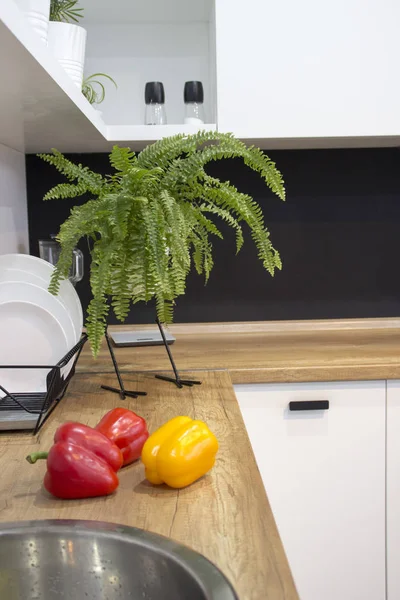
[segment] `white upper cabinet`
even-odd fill
[[[333,146],[338,145],[397,145],[400,132],[400,78],[397,73],[400,54],[400,2],[396,0],[337,0],[333,2],[286,0],[216,0],[218,129],[222,131],[230,131],[244,139],[265,139],[265,147]]]

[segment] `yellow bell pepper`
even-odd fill
[[[215,436],[204,422],[191,419],[185,416],[179,416],[170,420],[153,433],[145,442],[142,452],[142,460],[144,464],[146,477],[152,484],[160,484],[164,483],[174,488],[182,488],[188,486],[208,472],[214,465],[218,447],[218,442]]]

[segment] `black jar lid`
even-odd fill
[[[165,96],[164,87],[162,82],[147,82],[145,86],[145,104],[165,104]]]
[[[189,81],[185,83],[184,90],[184,102],[187,103],[195,102],[198,103],[204,103],[204,94],[203,85],[201,81]]]

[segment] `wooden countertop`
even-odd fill
[[[233,383],[357,380],[390,379],[400,378],[400,319],[351,319],[327,321],[305,321],[187,324],[174,324],[168,328],[177,338],[172,350],[179,371],[214,370],[229,370]],[[116,354],[121,370],[127,372],[136,371],[140,372],[171,371],[164,347],[144,347],[140,348],[117,348]],[[98,359],[92,358],[87,344],[78,364],[78,370],[96,372],[110,372],[113,368],[105,344]],[[133,326],[115,326],[109,330],[133,330]],[[143,325],[135,329],[146,329]],[[155,324],[147,328],[155,329]]]
[[[145,389],[150,395],[124,401],[124,405],[145,417],[151,432],[172,416],[183,414],[206,421],[217,436],[220,446],[217,462],[211,473],[188,488],[178,491],[150,485],[145,481],[143,465],[139,462],[121,471],[119,488],[114,496],[87,500],[63,501],[52,498],[41,486],[46,466],[44,461],[30,466],[24,459],[28,453],[49,448],[56,428],[65,420],[76,420],[94,426],[104,413],[122,402],[117,396],[100,389],[100,384],[114,385],[114,376],[106,374],[76,374],[66,396],[37,436],[16,433],[0,435],[0,522],[51,518],[102,520],[138,527],[168,536],[197,550],[213,561],[231,580],[241,600],[299,600],[292,577],[234,393],[228,372],[197,373],[203,382],[202,386],[180,389],[147,375],[125,374],[126,389]]]
[[[112,362],[105,346],[96,361],[91,356],[89,346],[85,347],[78,364],[78,369],[65,398],[36,438],[26,434],[0,434],[0,521],[60,518],[103,520],[134,526],[165,535],[196,549],[217,564],[232,582],[242,600],[299,600],[231,383],[355,380],[400,378],[400,319],[360,319],[362,320],[241,323],[179,324],[169,326],[177,340],[172,349],[179,370],[202,380],[202,386],[182,389],[155,379],[153,372],[171,372],[165,348],[157,347],[115,349],[127,389],[145,389],[149,396],[126,400],[124,404],[145,417],[151,431],[176,414],[186,414],[207,421],[220,440],[220,450],[215,468],[208,476],[186,489],[178,491],[152,486],[144,480],[143,466],[139,463],[124,469],[120,476],[120,487],[115,495],[105,498],[67,502],[54,499],[41,486],[46,464],[29,465],[24,458],[30,451],[49,448],[56,427],[66,420],[77,420],[93,426],[105,412],[121,403],[117,396],[100,390],[100,384],[116,385]]]

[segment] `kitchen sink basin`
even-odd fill
[[[7,600],[239,600],[227,579],[214,565],[201,555],[166,538],[137,529],[114,524],[92,521],[82,521],[48,520],[0,524],[0,599]]]

